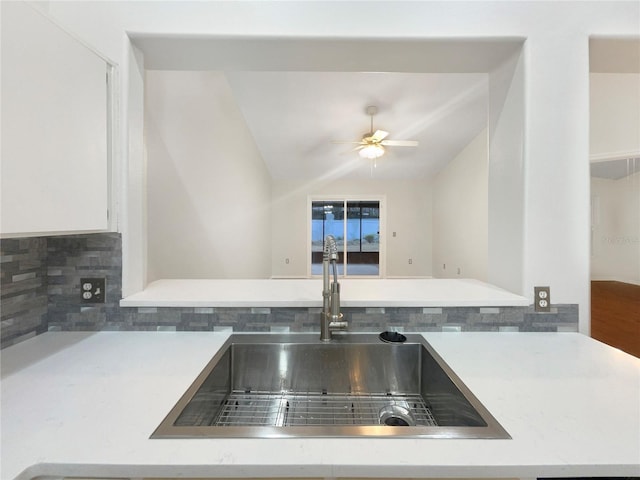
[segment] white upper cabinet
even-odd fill
[[[13,236],[108,230],[109,180],[108,88],[107,76],[110,66],[96,54],[25,2],[1,2],[1,72],[1,204],[0,231],[3,236]]]

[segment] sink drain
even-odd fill
[[[416,426],[416,421],[412,413],[408,408],[395,404],[389,404],[380,409],[379,414],[379,418],[380,424],[390,426]]]

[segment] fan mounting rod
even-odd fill
[[[367,106],[366,108],[366,112],[370,117],[370,131],[368,135],[366,136],[372,136],[374,131],[373,128],[373,117],[377,114],[378,110],[378,106]]]

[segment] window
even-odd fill
[[[339,275],[354,276],[380,276],[380,200],[313,200],[311,204],[311,275],[321,275],[324,240],[327,235],[333,235],[337,241],[339,254],[338,271]]]

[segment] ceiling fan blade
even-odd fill
[[[375,143],[381,142],[389,133],[385,131],[380,130],[376,130],[374,134],[370,137],[370,140]]]
[[[406,141],[398,140],[385,140],[379,143],[383,144],[381,145],[388,146],[401,146],[414,147],[418,146],[418,141],[404,140]]]
[[[363,142],[361,141],[331,141],[332,144],[363,144]]]

